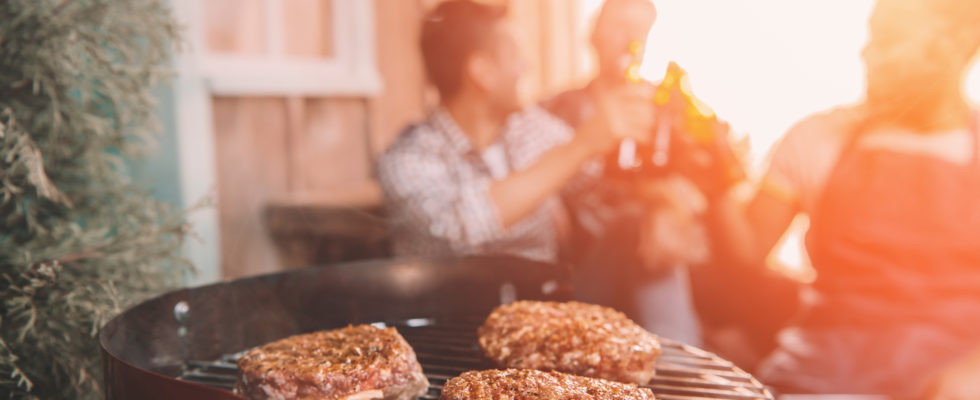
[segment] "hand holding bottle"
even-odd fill
[[[626,138],[640,142],[648,142],[654,126],[654,117],[650,107],[650,100],[653,96],[654,86],[646,83],[638,83],[594,93],[596,101],[596,114],[581,127],[577,137],[588,142],[595,155],[606,154]]]

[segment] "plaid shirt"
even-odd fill
[[[507,122],[501,135],[492,146],[502,147],[506,165],[488,165],[494,160],[472,148],[471,142],[444,108],[436,109],[423,123],[409,127],[379,159],[379,175],[391,221],[395,253],[399,255],[428,256],[444,256],[478,254],[506,254],[546,261],[555,261],[558,253],[558,238],[555,219],[564,217],[564,209],[557,193],[549,198],[528,216],[507,229],[503,228],[489,193],[490,183],[495,179],[494,170],[518,171],[530,167],[547,151],[571,140],[574,133],[568,125],[540,108],[531,107],[512,116]],[[567,186],[568,191],[588,184],[590,177],[576,178],[577,184]]]

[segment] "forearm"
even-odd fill
[[[490,187],[490,197],[498,213],[501,227],[508,228],[529,215],[544,203],[546,199],[555,194],[578,172],[584,162],[591,158],[594,153],[587,142],[576,139],[544,153],[537,163],[528,168],[510,175],[504,179],[493,182]]]
[[[737,195],[737,189],[728,192],[716,199],[709,213],[709,221],[712,231],[714,252],[719,261],[748,266],[764,265],[766,257],[789,226],[799,211],[799,207],[797,201],[773,194],[761,188],[749,202],[742,201]]]
[[[649,110],[649,99],[653,97],[653,87],[649,85],[629,85],[625,88],[613,90],[598,101],[597,114],[577,127],[572,140],[547,152],[532,166],[493,183],[490,188],[490,197],[497,210],[501,227],[508,228],[533,212],[550,196],[557,194],[575,175],[586,161],[605,152],[627,137],[642,141],[647,140],[653,125],[653,117]]]
[[[731,191],[716,199],[713,203],[708,214],[708,219],[711,226],[713,239],[713,252],[718,260],[740,265],[757,265],[764,262],[768,249],[764,249],[758,242],[756,229],[750,220],[744,202],[737,199]]]

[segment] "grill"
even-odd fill
[[[722,399],[760,400],[773,398],[768,390],[751,376],[730,363],[708,352],[677,342],[663,339],[663,352],[657,366],[657,377],[647,387],[654,391],[659,399],[668,400]],[[471,319],[467,321],[440,321],[429,318],[416,318],[397,322],[377,322],[372,324],[379,327],[394,326],[413,347],[429,381],[429,391],[422,399],[438,399],[442,388],[446,381],[466,371],[491,368],[495,367],[482,357],[477,343],[476,330],[483,319]],[[236,379],[236,359],[245,352],[226,355],[215,361],[189,361],[184,366],[179,379],[226,390],[231,390]]]
[[[237,375],[236,360],[246,349],[293,334],[363,323],[396,327],[414,349],[429,381],[429,391],[421,399],[437,399],[445,382],[465,371],[494,368],[479,352],[476,330],[493,306],[516,299],[567,300],[571,295],[566,285],[567,271],[555,266],[505,258],[480,258],[449,261],[393,261],[360,263],[290,272],[172,293],[131,309],[110,322],[101,332],[108,399],[181,398],[241,399],[231,392]],[[663,400],[773,399],[768,390],[750,375],[713,354],[678,342],[663,340],[663,354],[657,364],[657,376],[648,386]]]

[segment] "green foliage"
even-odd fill
[[[167,76],[166,66],[177,29],[165,0],[0,0],[0,398],[101,398],[101,365],[96,335],[99,328],[122,309],[175,286],[188,267],[177,256],[187,229],[181,214],[168,205],[155,201],[128,179],[125,160],[146,153],[156,132],[150,88]]]

